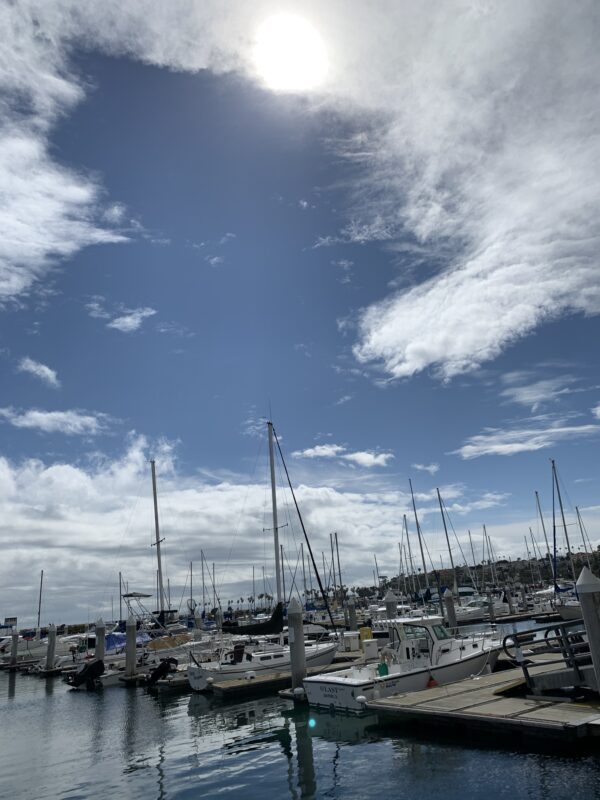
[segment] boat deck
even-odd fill
[[[412,693],[395,695],[366,703],[366,710],[377,712],[383,722],[412,723],[422,726],[450,727],[454,736],[478,734],[501,735],[575,741],[600,735],[600,700],[573,702],[524,694],[525,682],[522,670],[518,668]],[[532,666],[529,674],[534,675],[557,670],[557,664]]]

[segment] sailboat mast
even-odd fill
[[[205,610],[206,605],[205,590],[205,581],[204,564],[205,562],[203,550],[201,550],[201,567],[202,589],[202,599],[203,613]]]
[[[343,606],[344,600],[344,594],[342,580],[340,562],[339,552],[338,535],[337,530],[334,535],[335,539],[335,545],[337,558],[338,572],[339,585],[340,593],[340,602]]]
[[[576,582],[576,578],[574,564],[569,540],[562,499],[554,460],[552,460],[552,469],[558,498],[565,537],[573,581]]]
[[[153,458],[150,462],[151,466],[152,484],[154,509],[155,527],[155,543],[157,556],[159,593],[159,612],[164,615],[164,593],[162,567],[161,552],[160,546],[161,542],[159,528],[158,503],[157,496],[155,461]]]
[[[303,578],[304,600],[304,608],[306,608],[307,596],[306,572],[305,565],[304,548],[304,544],[305,543],[301,542],[301,546],[302,568]]]
[[[426,588],[429,588],[429,582],[426,563],[424,553],[422,540],[422,536],[419,523],[414,496],[413,488],[411,479],[409,479],[409,483],[411,494],[412,502],[416,525],[418,538],[422,560],[425,582]]]
[[[477,577],[476,572],[476,562],[473,544],[471,533],[469,528],[468,533],[473,561],[473,573],[474,579],[473,581],[475,590],[478,591]]]
[[[43,569],[41,570],[40,579],[39,595],[38,602],[37,624],[37,628],[40,628],[41,609],[42,598],[43,578],[44,573]]]
[[[416,587],[415,584],[415,570],[411,547],[410,542],[410,538],[408,530],[407,518],[406,515],[403,515],[403,522],[405,527],[406,533],[406,537],[408,549],[408,553],[410,565],[411,575],[412,580],[413,594],[415,594],[418,586],[419,591],[420,589],[420,583],[417,575]]]
[[[458,597],[458,589],[456,571],[450,545],[448,531],[439,488],[436,488],[440,510],[449,554],[450,562],[453,575],[453,589],[456,596]]]
[[[277,603],[282,602],[282,594],[279,545],[278,528],[277,503],[275,475],[275,466],[273,436],[273,422],[267,421],[268,431],[268,441],[269,451],[270,469],[272,504],[273,533],[274,537],[275,562],[276,580]]]
[[[547,549],[547,556],[550,563],[552,577],[555,581],[554,566],[549,546],[545,524],[543,516],[538,492],[535,490],[536,503],[541,524]]]
[[[578,506],[575,507],[577,516],[578,522],[579,527],[582,538],[584,550],[588,567],[591,571],[591,567],[590,560],[588,550],[588,545],[586,542],[586,535],[585,528]],[[589,543],[589,536],[588,541]]]

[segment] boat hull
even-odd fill
[[[288,652],[283,660],[272,661],[265,663],[255,660],[238,664],[224,665],[189,665],[188,670],[189,684],[194,691],[209,691],[212,681],[223,681],[247,678],[249,680],[259,675],[291,672],[291,664]],[[337,643],[325,646],[306,647],[306,667],[326,666],[331,663],[337,649]]]
[[[385,676],[362,680],[352,680],[344,679],[343,672],[306,678],[303,685],[309,705],[336,710],[360,713],[365,710],[364,701],[379,699],[394,694],[401,694],[425,690],[430,686],[432,679],[439,685],[452,683],[465,679],[486,669],[493,670],[498,657],[498,651],[494,649],[481,651],[457,661],[438,666],[422,668],[405,672],[391,673]]]

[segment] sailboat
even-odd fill
[[[224,653],[220,659],[205,664],[191,663],[188,668],[188,678],[191,688],[196,691],[207,691],[215,680],[232,680],[244,677],[250,680],[259,674],[263,675],[291,671],[291,652],[289,647],[265,642],[264,646],[248,650],[241,641],[235,645],[233,649]],[[238,626],[237,631],[229,627],[228,632],[245,633],[248,629],[266,624],[271,625],[276,621],[281,609],[283,623],[283,604],[280,555],[275,474],[274,441],[276,437],[272,422],[267,422],[268,432],[275,562],[277,606],[270,621],[256,625]],[[306,662],[307,667],[324,666],[331,663],[337,649],[337,642],[307,644],[305,648]],[[320,584],[320,580],[315,566],[315,572]],[[277,441],[280,454],[281,450]]]

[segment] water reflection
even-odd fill
[[[139,689],[116,689],[95,693],[73,692],[55,681],[49,694],[47,682],[31,677],[0,674],[0,712],[5,732],[0,753],[0,796],[22,798],[23,775],[27,774],[28,788],[36,798],[126,797],[136,800],[187,800],[198,796],[271,800],[369,796],[375,794],[406,797],[443,794],[446,800],[489,800],[512,800],[595,796],[600,780],[600,767],[597,757],[569,758],[505,751],[432,739],[431,734],[413,735],[413,731],[380,728],[375,714],[358,717],[290,707],[275,697],[228,704],[200,695],[168,697],[150,695]]]

